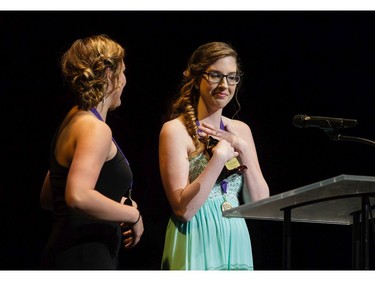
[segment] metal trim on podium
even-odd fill
[[[223,216],[228,217],[241,217],[248,219],[283,221],[283,265],[284,269],[291,269],[291,222],[298,222],[349,225],[353,225],[352,250],[352,264],[354,269],[369,269],[369,228],[370,218],[373,223],[373,211],[375,204],[375,177],[352,175],[340,175],[335,177],[272,196],[258,201],[245,204],[223,212]]]

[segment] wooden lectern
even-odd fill
[[[353,235],[352,264],[354,269],[369,269],[369,242],[370,222],[374,228],[373,221],[373,212],[375,201],[375,177],[351,175],[340,175],[335,177],[305,186],[260,200],[256,202],[251,202],[223,212],[223,216],[228,217],[242,217],[248,219],[283,221],[283,265],[284,269],[291,269],[291,261],[290,257],[291,243],[291,222],[301,222],[346,225],[352,225],[353,229]]]

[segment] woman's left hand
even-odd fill
[[[220,141],[220,140],[224,139],[230,143],[235,150],[238,150],[239,148],[240,139],[238,135],[232,127],[228,123],[225,127],[225,131],[212,125],[205,123],[203,123],[197,128],[203,132],[203,134],[211,135],[214,138]]]

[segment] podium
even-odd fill
[[[241,217],[248,219],[283,221],[283,269],[291,269],[291,223],[296,222],[317,223],[343,225],[352,225],[352,265],[354,269],[369,269],[369,242],[370,222],[373,228],[373,212],[375,201],[375,177],[351,175],[340,175],[335,177],[311,184],[257,201],[242,205],[223,212],[223,216],[228,217]]]

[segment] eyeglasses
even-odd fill
[[[222,79],[225,77],[227,81],[228,85],[233,86],[233,85],[237,85],[240,81],[240,75],[235,73],[231,74],[225,75],[219,72],[203,72],[203,74],[206,74],[210,83],[221,83]]]

